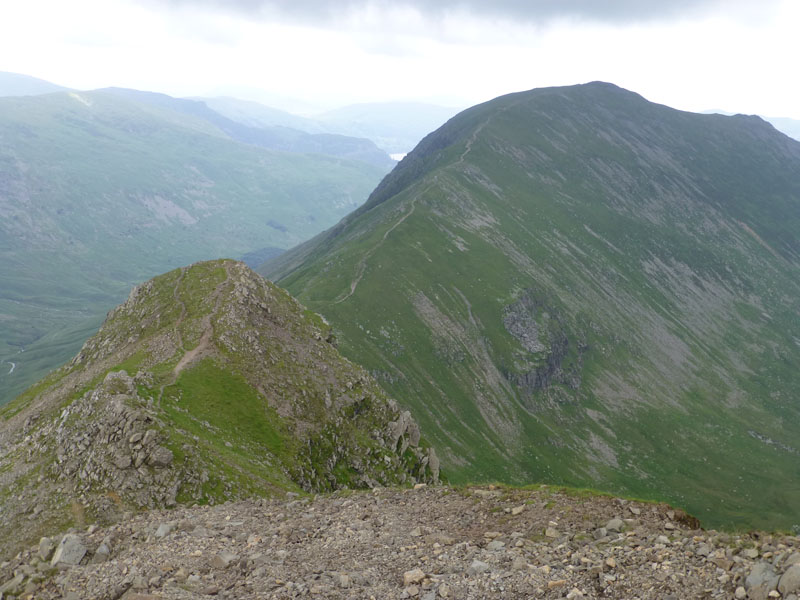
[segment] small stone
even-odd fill
[[[352,585],[352,580],[348,575],[344,574],[339,574],[336,580],[337,585],[341,588],[350,588]]]
[[[55,547],[53,540],[47,537],[42,537],[39,544],[38,553],[39,558],[43,561],[48,561],[51,557]]]
[[[66,565],[76,565],[80,563],[87,550],[79,536],[74,534],[67,534],[62,539],[55,551],[51,560],[51,566]]]
[[[573,588],[566,596],[567,600],[573,600],[579,598],[583,598],[584,594],[578,589],[577,588]]]
[[[162,446],[157,446],[151,453],[148,459],[149,464],[155,467],[166,467],[170,465],[174,458],[172,451]]]
[[[230,552],[224,551],[214,556],[212,560],[212,566],[219,569],[225,569],[235,562],[239,560],[239,556]]]
[[[616,568],[617,564],[615,559],[612,557],[610,557],[605,560],[605,565],[608,567],[612,569]]]
[[[416,568],[409,571],[404,572],[403,577],[403,583],[404,587],[408,587],[410,585],[419,583],[423,581],[425,577],[425,573],[420,568]]]
[[[641,514],[641,509],[637,507],[633,506],[628,506],[629,510],[632,514],[637,516]]]
[[[559,580],[552,580],[548,582],[547,587],[550,590],[566,586],[567,582],[564,578]]]
[[[624,522],[618,518],[614,518],[609,521],[605,526],[608,531],[616,532],[620,532],[624,526]]]
[[[416,527],[409,532],[409,535],[413,537],[418,537],[422,536],[422,531],[420,527]]]
[[[664,535],[659,535],[655,540],[657,544],[661,544],[668,545],[670,544],[670,541],[668,537]]]
[[[4,594],[17,595],[21,589],[25,578],[22,573],[18,573],[15,577],[3,584],[0,588],[0,598],[2,598]]]
[[[129,439],[129,444],[135,444],[141,440],[142,440],[143,436],[144,435],[140,432],[135,432],[137,433],[132,434]]]
[[[414,585],[407,586],[404,590],[408,597],[415,597],[419,594],[419,590],[418,586]]]
[[[792,554],[783,562],[786,567],[790,566],[794,564],[800,564],[800,552],[796,552]]]
[[[516,556],[513,561],[511,566],[512,570],[527,570],[528,566],[526,559],[522,556]]]
[[[695,552],[696,556],[707,557],[712,551],[711,546],[707,544],[703,544],[697,548]]]
[[[449,598],[451,593],[451,591],[449,587],[446,583],[444,583],[439,586],[438,591],[438,595],[442,598]]]
[[[486,563],[475,558],[472,563],[468,569],[468,574],[473,575],[481,574],[486,572],[490,570],[490,566]]]
[[[791,593],[794,593],[800,591],[800,564],[792,564],[781,577],[778,584],[778,591],[785,596]]]
[[[416,483],[413,488],[413,489],[418,490],[427,487],[427,484],[425,483]]]
[[[664,525],[664,528],[667,530],[674,530],[676,529],[676,525],[672,522],[671,521],[667,521]]]
[[[557,538],[561,535],[560,534],[556,528],[552,527],[547,527],[545,531],[545,536],[549,538]]]
[[[777,589],[779,577],[775,572],[773,566],[769,563],[761,561],[755,565],[745,580],[745,587],[748,592],[748,597],[754,599],[760,598],[763,599],[767,597],[769,592]]]
[[[107,561],[110,556],[111,552],[110,547],[106,543],[102,543],[97,549],[91,561],[93,564],[97,564],[102,563]]]
[[[175,523],[163,523],[159,525],[159,526],[155,534],[155,538],[163,538],[170,534],[175,528]]]
[[[593,535],[596,540],[600,540],[608,535],[608,531],[605,527],[601,527],[595,530]]]
[[[505,542],[498,540],[493,540],[487,545],[487,549],[490,551],[497,551],[503,549],[505,546]]]
[[[747,594],[746,589],[742,586],[738,586],[734,592],[734,596],[736,600],[743,600],[746,598]]]
[[[759,554],[759,553],[758,549],[754,548],[747,548],[742,551],[743,556],[747,558],[754,559],[758,558]]]
[[[525,505],[521,505],[519,506],[513,507],[511,510],[511,514],[514,516],[520,515],[524,510],[525,509]]]

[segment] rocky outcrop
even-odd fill
[[[114,491],[140,507],[173,506],[181,479],[171,466],[174,458],[173,452],[164,446],[167,438],[161,432],[165,425],[152,404],[139,397],[134,380],[123,371],[109,373],[101,385],[63,409],[57,421],[52,425],[41,429],[39,435],[44,438],[55,437],[56,462],[53,466],[58,478],[71,484],[75,493],[88,493],[95,486]]]
[[[520,390],[522,398],[527,408],[532,411],[537,411],[537,394],[557,384],[564,385],[573,390],[579,390],[582,379],[583,356],[589,348],[581,335],[569,335],[565,320],[559,310],[537,297],[533,290],[525,290],[515,302],[505,307],[503,311],[503,324],[506,330],[527,352],[521,368],[507,370],[506,377]]]

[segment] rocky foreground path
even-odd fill
[[[215,506],[144,512],[109,527],[95,527],[47,540],[0,566],[0,597],[90,599],[287,598],[352,599],[611,598],[632,599],[707,598],[796,599],[800,584],[800,540],[796,537],[753,533],[738,535],[699,530],[695,520],[665,505],[645,504],[606,497],[580,497],[545,487],[534,491],[481,488],[420,487],[412,490],[382,489],[285,500],[246,501]]]

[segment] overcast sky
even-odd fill
[[[230,94],[302,111],[359,102],[415,99],[462,108],[512,91],[598,80],[610,81],[658,102],[686,110],[716,109],[800,118],[800,81],[795,63],[800,55],[800,1],[794,0],[210,0],[4,0],[0,5],[0,70],[27,74],[78,89],[118,86],[159,91],[178,96]]]

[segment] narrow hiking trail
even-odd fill
[[[418,199],[429,191],[438,181],[438,177],[434,175],[433,181],[423,190],[418,193],[411,199],[408,210],[387,230],[379,241],[363,255],[356,266],[355,273],[350,285],[350,291],[345,295],[334,301],[334,304],[342,303],[351,297],[355,292],[364,275],[368,261],[377,249],[381,247],[391,233],[411,216],[415,210]],[[519,102],[514,102],[486,119],[477,127],[466,141],[464,150],[456,161],[450,167],[461,166],[472,149],[475,142],[481,132],[496,116],[516,106]]]
[[[224,281],[217,285],[210,298],[214,300],[214,309],[203,317],[201,321],[202,334],[198,343],[192,350],[186,351],[184,346],[180,327],[187,316],[187,309],[185,303],[179,298],[179,290],[187,268],[183,268],[175,286],[173,294],[174,299],[181,307],[181,313],[176,322],[175,329],[179,349],[185,352],[173,369],[169,380],[160,386],[157,404],[160,408],[165,388],[169,387],[175,384],[181,372],[188,366],[206,354],[207,350],[211,347],[211,342],[213,335],[213,326],[211,322],[212,316],[218,312],[222,296],[221,291],[230,280],[230,274],[226,265],[226,277]]]
[[[351,283],[349,292],[343,297],[335,301],[334,304],[338,304],[345,301],[353,295],[365,272],[368,260],[377,249],[381,247],[391,233],[409,217],[412,215],[415,209],[417,200],[429,190],[433,184],[431,184],[414,196],[410,202],[409,210],[401,216],[399,220],[390,227],[383,235],[376,245],[368,250],[360,260],[356,268],[355,276]]]

